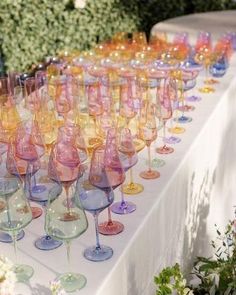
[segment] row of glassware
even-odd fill
[[[35,246],[43,251],[58,248],[64,240],[67,247],[67,257],[69,258],[70,242],[86,231],[88,224],[84,210],[93,214],[96,228],[96,245],[84,250],[84,257],[92,261],[102,261],[111,258],[114,251],[108,246],[101,245],[99,241],[99,232],[106,235],[114,235],[123,231],[125,225],[111,218],[111,211],[118,214],[129,214],[136,210],[136,205],[132,202],[125,200],[124,194],[137,194],[143,192],[143,186],[133,180],[132,168],[138,161],[137,153],[147,146],[148,153],[147,168],[139,174],[147,180],[160,178],[160,173],[155,169],[166,164],[162,159],[151,159],[151,145],[157,138],[159,129],[163,129],[163,145],[155,149],[158,154],[168,154],[174,151],[172,145],[182,141],[176,135],[184,132],[183,124],[193,120],[185,113],[194,110],[194,105],[188,103],[200,100],[199,95],[186,96],[187,92],[195,87],[198,74],[204,68],[217,78],[225,74],[233,48],[234,34],[228,32],[212,48],[211,35],[206,32],[200,32],[195,46],[191,48],[186,34],[177,34],[172,42],[167,42],[163,35],[155,36],[148,45],[144,33],[135,33],[131,42],[125,33],[117,34],[110,42],[98,45],[93,51],[77,55],[64,53],[58,58],[52,58],[48,64],[42,64],[35,68],[34,76],[23,74],[11,73],[1,79],[0,88],[0,156],[0,231],[0,241],[5,242],[16,241],[24,236],[23,228],[28,225],[32,218],[38,218],[42,213],[42,208],[30,206],[28,201],[39,202],[45,209],[45,225],[46,235],[36,240]],[[87,281],[84,276],[69,272],[58,277],[65,290],[71,292],[83,287]],[[16,265],[15,270],[19,281],[27,281],[33,274],[33,270],[30,266]],[[208,94],[214,91],[212,84],[219,82],[213,78],[207,79],[200,91]],[[108,207],[108,220],[98,225],[98,214]],[[114,202],[114,190],[120,187],[121,201]],[[125,185],[125,174],[129,170],[131,180]],[[166,136],[167,126],[171,136]]]

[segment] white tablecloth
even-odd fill
[[[193,259],[196,255],[206,255],[211,253],[209,242],[214,234],[214,224],[223,225],[233,216],[233,207],[236,203],[235,191],[236,167],[236,142],[235,138],[236,130],[236,55],[234,55],[227,73],[216,86],[216,92],[212,94],[202,94],[202,101],[195,103],[196,108],[194,112],[189,113],[193,119],[191,123],[184,125],[186,132],[180,135],[182,142],[174,146],[175,153],[164,156],[157,156],[166,160],[166,165],[159,169],[161,176],[158,180],[143,180],[137,175],[144,168],[147,155],[146,149],[140,153],[140,159],[134,170],[135,179],[143,184],[145,188],[144,192],[135,196],[126,197],[137,204],[137,210],[132,214],[123,216],[113,215],[113,218],[124,223],[125,227],[124,232],[116,236],[101,236],[101,242],[110,246],[114,249],[114,256],[108,261],[97,263],[90,262],[83,258],[82,252],[85,248],[95,242],[95,234],[92,219],[88,214],[89,228],[83,235],[72,243],[72,270],[84,274],[87,278],[87,284],[85,288],[73,294],[90,295],[148,295],[155,294],[155,287],[153,281],[153,276],[164,267],[179,262],[185,270],[191,268]],[[40,251],[33,246],[34,240],[44,233],[44,220],[41,216],[27,227],[25,238],[19,241],[19,262],[32,265],[36,271],[29,285],[17,284],[16,294],[26,295],[30,294],[45,295],[50,294],[48,287],[51,280],[66,270],[66,251],[64,246],[52,251]],[[11,245],[0,243],[0,253],[14,259],[14,251]],[[161,142],[160,137],[152,147],[154,156],[154,150]],[[106,220],[106,211],[100,216],[100,221]],[[121,198],[118,189],[115,198]],[[198,85],[202,83],[202,77],[199,77]]]
[[[199,13],[182,16],[171,19],[158,23],[152,28],[151,33],[155,35],[156,32],[167,32],[169,37],[176,33],[183,32],[188,32],[191,42],[195,41],[197,35],[199,31],[206,31],[211,32],[214,38],[217,39],[223,34],[227,32],[236,32],[236,10],[229,10],[225,11],[220,11],[203,13]]]

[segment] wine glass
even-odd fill
[[[99,146],[102,145],[104,140],[101,133],[100,134],[99,129],[97,125],[97,120],[95,123],[93,118],[87,114],[82,116],[80,113],[79,124],[81,131],[81,133],[83,137],[88,154],[89,157],[91,157],[94,149],[95,149]],[[79,147],[82,148],[82,146],[77,142]]]
[[[77,148],[78,155],[81,163],[83,163],[87,160],[88,156],[88,154],[85,141],[79,126],[72,123],[70,123],[66,125],[59,128],[58,133],[57,142],[59,141],[63,141],[73,145]]]
[[[187,112],[192,111],[196,108],[195,107],[190,105],[185,104],[186,99],[185,94],[188,90],[193,89],[196,84],[196,77],[198,73],[195,71],[184,70],[184,66],[181,70],[181,76],[180,74],[181,79],[180,83],[176,85],[179,85],[180,87],[179,91],[180,89],[179,103],[181,103],[181,107],[179,104],[178,109],[182,114],[178,117],[173,120],[181,124],[183,124],[188,123],[192,121],[192,118],[190,116],[186,116],[185,114],[186,110]]]
[[[123,184],[121,190],[126,194],[134,195],[135,194],[141,193],[144,189],[143,185],[134,181],[132,165],[129,169],[129,175],[130,173],[129,181],[127,184]],[[141,139],[138,136],[138,119],[136,116],[130,123],[130,130],[132,134],[132,139],[135,149],[136,153],[138,153],[145,148],[145,142]]]
[[[164,85],[160,88],[159,95],[159,97],[157,97],[157,104],[159,107],[160,111],[160,115],[161,119],[163,122],[163,146],[161,147],[156,148],[156,152],[160,154],[168,154],[173,152],[175,150],[174,149],[166,144],[166,121],[172,117],[172,107],[170,97],[170,88],[169,79],[165,79],[164,81]]]
[[[93,119],[96,125],[96,117],[102,114],[103,112],[102,100],[101,93],[101,85],[100,81],[95,81],[97,82],[92,83],[89,85],[88,86],[88,110],[89,114]]]
[[[7,181],[7,177],[10,177],[6,168],[6,156],[5,154],[2,158],[2,162],[0,158],[0,183],[4,184],[4,181],[8,182]],[[8,243],[12,242],[12,240],[11,235],[5,232],[0,232],[0,242]],[[17,236],[17,240],[19,240],[23,238],[25,234],[23,230],[20,230]],[[1,204],[0,206],[1,208]]]
[[[48,163],[43,163],[43,164],[39,170],[34,174],[30,183],[31,184],[30,193],[29,199],[41,205],[44,211],[44,212],[46,216],[46,206],[48,201],[49,193],[50,191],[51,195],[51,199],[53,199],[53,194],[55,199],[59,194],[60,194],[62,189],[61,185],[59,181],[52,180],[49,178],[48,171]],[[57,248],[62,245],[62,242],[58,240],[53,239],[52,237],[47,234],[46,234],[35,240],[34,244],[37,249],[44,250],[52,250]],[[40,186],[44,187],[44,190],[34,190],[32,189],[36,187],[34,186],[42,187]]]
[[[200,47],[199,51],[196,52],[195,57],[196,62],[200,63],[201,65],[202,63],[205,68],[205,78],[204,83],[207,84],[202,87],[198,90],[203,93],[211,93],[215,92],[215,89],[209,84],[212,84],[210,79],[208,78],[208,74],[210,66],[215,62],[215,58],[213,53],[211,49],[206,46],[201,46],[203,47]]]
[[[67,208],[69,215],[70,213],[70,208],[71,204],[70,203],[69,192],[70,188],[80,175],[81,161],[75,141],[77,138],[71,137],[70,133],[65,132],[61,131],[59,134],[57,141],[53,147],[50,156],[49,160],[48,169],[49,177],[56,182],[60,181],[65,191],[65,193],[68,198],[65,204]]]
[[[4,231],[11,235],[13,242],[14,246],[14,250],[16,258],[16,262],[14,266],[14,271],[16,275],[17,281],[22,282],[27,282],[32,276],[34,272],[32,267],[27,265],[17,264],[17,235],[21,229],[25,228],[32,220],[32,213],[30,207],[20,183],[19,178],[12,176],[7,176],[4,182],[0,182],[0,203],[1,207],[0,214],[0,230]]]
[[[86,279],[83,275],[72,272],[70,268],[70,249],[71,241],[77,238],[87,230],[88,224],[86,216],[81,206],[79,198],[76,197],[77,194],[75,190],[75,186],[71,185],[69,191],[65,190],[62,190],[59,196],[55,198],[55,192],[50,192],[48,202],[46,213],[45,226],[46,233],[54,239],[64,242],[66,246],[67,252],[68,268],[68,272],[60,275],[55,279],[59,281],[63,289],[67,292],[73,292],[80,289],[84,287],[86,283]],[[66,183],[71,182],[69,175],[64,173],[63,169],[59,171],[63,174],[59,175],[63,185],[64,187]],[[49,174],[55,176],[55,172],[49,171]],[[52,164],[51,166],[48,170],[52,169]],[[62,156],[57,153],[57,156]]]
[[[137,114],[134,103],[134,93],[133,93],[135,77],[135,72],[132,68],[128,67],[122,67],[119,72],[119,76],[124,80],[124,82],[120,87],[120,103],[119,110],[120,116],[124,117],[126,121],[126,127],[128,128],[130,120]]]
[[[55,93],[55,98],[54,96],[55,101],[55,105],[58,115],[62,117],[65,122],[66,118],[66,117],[72,107],[72,104],[70,92],[69,90],[71,81],[71,77],[66,76],[61,77],[59,76],[52,81],[54,81]]]
[[[38,110],[40,109],[41,104],[40,93],[37,88],[37,85],[35,77],[29,77],[31,78],[27,78],[24,82],[25,103],[25,108],[32,112],[33,113]]]
[[[181,64],[181,68],[188,72],[192,72],[193,77],[196,78],[201,70],[203,69],[202,65],[197,63],[194,59],[194,57],[195,53],[193,51],[188,58]],[[201,100],[201,97],[198,95],[193,95],[195,94],[188,96],[187,96],[185,100],[188,102],[197,102]]]
[[[17,127],[21,120],[19,114],[15,105],[8,105],[6,106],[1,106],[0,113],[0,127],[1,125],[0,132],[0,141],[5,144],[9,142],[10,137],[14,136],[14,135],[16,131]]]
[[[106,208],[111,205],[114,200],[114,194],[109,182],[108,178],[105,172],[103,175],[103,178],[96,177],[91,167],[89,171],[88,170],[84,172],[82,177],[78,180],[77,185],[77,189],[82,207],[93,215],[95,224],[96,238],[96,245],[86,248],[84,252],[84,257],[89,260],[94,261],[103,261],[108,259],[112,257],[113,253],[112,248],[104,245],[101,245],[99,240],[98,217],[100,213]],[[102,185],[98,183],[101,181]]]
[[[26,180],[28,180],[28,192],[30,195],[31,191],[42,192],[46,189],[44,186],[35,184],[33,188],[31,186],[31,177],[35,174],[38,169],[40,169],[40,165],[39,158],[43,156],[44,152],[44,145],[42,140],[41,135],[38,129],[37,122],[32,120],[28,121],[25,121],[20,124],[17,129],[15,143],[15,157],[23,160],[27,162],[27,174],[28,176]],[[38,207],[31,207],[33,218],[39,217],[42,213],[42,209]],[[20,175],[26,175],[24,170],[20,171]]]
[[[156,140],[157,136],[157,129],[155,117],[155,110],[154,106],[151,102],[147,101],[144,105],[141,116],[139,124],[139,135],[141,139],[145,141],[148,151],[148,170],[144,171],[140,173],[140,176],[145,179],[152,179],[159,178],[161,174],[157,171],[152,169],[151,166],[151,152],[150,147],[152,142]]]
[[[45,148],[45,156],[49,156],[53,144],[56,140],[57,136],[57,122],[56,117],[53,111],[48,109],[44,107],[40,111],[35,113],[35,121],[37,122],[38,128],[42,138]]]
[[[11,138],[8,147],[6,166],[8,173],[9,173],[18,177],[22,182],[24,186],[25,194],[26,192],[27,197],[30,197],[31,191],[31,179],[34,175],[40,168],[40,163],[38,159],[34,161],[29,165],[28,161],[25,160],[19,157],[18,156],[16,150],[16,142],[15,138]],[[40,217],[42,214],[42,209],[38,207],[31,207],[32,214],[34,219]]]
[[[106,168],[105,157],[105,146],[103,145],[94,149],[92,156],[91,165],[90,172],[91,170],[90,177],[90,182],[95,186],[101,189],[106,189],[107,183],[107,181],[102,182],[104,178],[105,181],[108,176],[109,183],[113,189],[120,185],[123,181],[123,179],[117,179],[117,172],[112,169],[108,169]],[[108,207],[108,221],[99,224],[99,231],[101,234],[108,235],[115,235],[123,231],[124,227],[125,226],[121,223],[117,221],[112,220],[110,207]],[[94,177],[91,175],[94,174]]]
[[[184,89],[182,77],[182,71],[178,70],[175,70],[170,72],[171,82],[173,88],[175,92],[174,96],[173,94],[172,104],[172,108],[175,115],[176,112],[176,117],[172,120],[176,123],[175,126],[171,126],[168,130],[170,133],[175,134],[180,134],[185,132],[185,130],[183,127],[179,126],[178,122],[179,116],[178,117],[179,111],[179,105],[184,99],[184,93],[183,95]]]
[[[119,148],[119,157],[125,172],[129,171],[130,179],[129,178],[129,183],[125,184],[122,184],[120,189],[123,194],[125,193],[130,194],[137,194],[143,191],[143,189],[144,189],[142,185],[133,181],[133,173],[132,168],[138,161],[137,150],[137,146],[135,146],[134,142],[136,142],[131,138],[132,144],[134,149],[131,156],[131,147],[129,152],[126,147],[122,147],[119,143],[118,150]],[[114,211],[115,209],[112,209],[113,213],[124,214],[130,213],[136,210],[136,205],[130,202],[128,202],[124,199],[124,195],[121,195],[121,203],[117,202],[117,207],[121,207],[116,209],[117,210],[115,211],[119,211],[124,213],[119,213]],[[122,202],[122,206],[118,206],[121,205]],[[145,148],[145,143],[144,146]]]
[[[116,202],[111,205],[111,211],[117,214],[126,214],[131,213],[136,210],[136,206],[134,203],[126,201],[124,198],[124,194],[122,189],[122,185],[125,179],[125,172],[124,167],[126,167],[126,171],[137,163],[137,157],[134,145],[133,144],[130,131],[126,128],[121,130],[120,137],[120,141],[118,145],[117,140],[117,132],[116,128],[110,128],[107,134],[105,154],[105,166],[108,171],[108,176],[114,189],[117,185],[121,184],[121,202]],[[125,157],[120,156],[123,155],[129,155],[129,161],[127,162]],[[118,148],[119,147],[120,154],[119,155]]]

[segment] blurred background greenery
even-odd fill
[[[33,64],[37,64],[47,56],[54,56],[59,52],[66,49],[73,50],[82,50],[87,49],[93,46],[97,43],[110,38],[115,32],[122,31],[132,32],[137,30],[144,31],[148,34],[152,26],[160,21],[185,14],[215,10],[236,9],[236,0],[117,0],[88,0],[85,9],[75,8],[73,0],[0,0],[0,47],[1,61],[4,60],[4,65],[0,61],[0,71],[7,70],[27,71]]]

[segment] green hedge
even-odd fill
[[[98,42],[110,38],[116,31],[126,31],[131,32],[137,30],[145,30],[147,33],[155,23],[164,19],[196,11],[202,11],[229,8],[235,8],[235,2],[232,0],[168,0],[88,0],[85,9],[75,9],[73,0],[0,0],[0,35],[1,47],[0,49],[5,61],[6,70],[28,70],[32,64],[40,62],[44,57],[54,55],[60,51],[66,49],[77,49],[82,50],[90,47]]]
[[[122,3],[118,0],[89,0],[85,9],[78,9],[74,8],[73,1],[67,0],[0,0],[0,31],[2,51],[7,69],[23,70],[29,68],[32,64],[38,62],[48,55],[54,55],[58,52],[67,48],[74,49],[84,49],[94,45],[99,39],[102,40],[110,37],[116,31],[129,31],[136,30],[139,24],[138,12],[138,8],[135,4],[127,8],[121,9]]]

